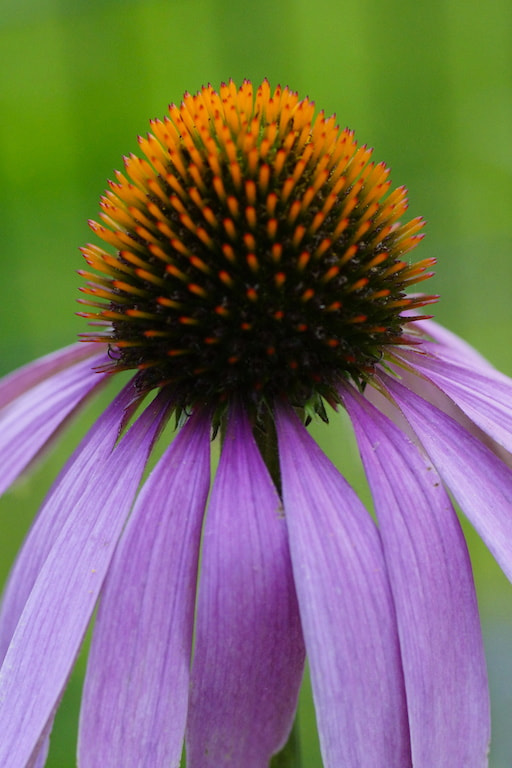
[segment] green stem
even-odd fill
[[[271,414],[267,412],[262,422],[254,427],[254,434],[258,447],[276,488],[280,496],[282,495],[281,479],[277,438],[277,434],[274,420]]]

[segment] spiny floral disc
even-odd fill
[[[402,225],[398,222],[408,206],[404,187],[390,192],[389,169],[371,161],[371,150],[356,143],[352,130],[339,130],[334,118],[315,113],[314,103],[280,86],[272,93],[266,80],[255,92],[247,80],[238,90],[232,81],[215,91],[209,85],[195,95],[186,94],[180,106],[170,105],[168,117],[150,122],[152,132],[138,141],[145,158],[130,155],[101,201],[101,224],[91,222],[92,231],[116,250],[115,255],[91,243],[82,250],[88,263],[97,273],[81,272],[90,282],[82,289],[94,311],[82,313],[104,329],[84,335],[84,339],[110,343],[113,369],[141,369],[148,388],[172,382],[184,407],[207,401],[216,406],[236,395],[255,405],[282,395],[297,406],[334,398],[338,381],[349,378],[362,385],[389,346],[404,343],[401,312],[432,302],[431,296],[407,297],[403,290],[429,276],[432,259],[411,265],[401,259],[421,238],[422,219]]]

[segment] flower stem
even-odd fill
[[[274,421],[269,412],[262,426],[256,426],[254,430],[255,438],[264,461],[280,496],[282,495],[281,479],[277,435]],[[269,768],[301,768],[300,743],[297,718],[295,719],[288,740],[284,746],[271,760]]]
[[[277,435],[274,419],[271,414],[267,412],[263,420],[255,426],[253,431],[258,447],[276,488],[280,496],[282,496],[282,492]]]

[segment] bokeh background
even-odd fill
[[[149,117],[163,117],[168,103],[179,100],[183,92],[231,78],[286,84],[311,97],[328,113],[336,112],[340,125],[353,127],[360,141],[375,147],[375,157],[391,165],[393,182],[409,187],[411,216],[421,214],[428,220],[427,237],[418,254],[439,258],[434,289],[443,296],[435,311],[439,320],[480,348],[498,366],[512,376],[512,234],[512,2],[497,0],[483,6],[480,0],[358,0],[75,0],[2,0],[0,24],[0,373],[73,340],[84,324],[74,316],[81,260],[77,247],[89,239],[86,219],[97,215],[97,201],[114,169],[121,167],[121,155],[137,149],[136,135],[147,130]],[[511,768],[512,759],[512,589],[471,531],[467,529],[477,584],[488,658],[493,706],[492,768]],[[4,578],[37,506],[66,454],[91,422],[90,410],[30,478],[22,481],[0,502],[0,580]],[[49,766],[56,768],[73,766],[81,675],[85,663],[79,660],[55,727]],[[352,440],[318,430],[328,452],[366,498],[367,494]],[[306,690],[300,713],[305,768],[321,768],[311,704]]]

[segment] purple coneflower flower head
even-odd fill
[[[179,766],[184,748],[186,768],[267,768],[291,733],[306,654],[309,661],[322,756],[326,768],[481,768],[488,762],[489,710],[485,665],[470,561],[452,499],[458,503],[509,578],[512,574],[512,383],[464,343],[421,313],[436,297],[406,291],[429,276],[433,258],[411,264],[405,257],[421,238],[422,219],[401,223],[407,208],[405,188],[391,189],[387,166],[371,161],[371,151],[290,89],[245,83],[188,94],[139,141],[142,157],[130,156],[101,200],[101,222],[90,225],[103,244],[87,244],[83,305],[93,328],[79,343],[26,366],[0,382],[2,491],[20,475],[78,410],[118,370],[133,374],[84,438],[48,493],[15,563],[5,591],[0,620],[0,766],[14,768],[44,765],[54,716],[92,616],[97,606],[80,715],[77,764],[82,768]],[[311,418],[327,419],[331,409],[348,411],[374,501],[375,520],[306,430]],[[146,464],[171,416],[177,433],[145,480]],[[211,476],[211,437],[221,445],[218,466]]]

